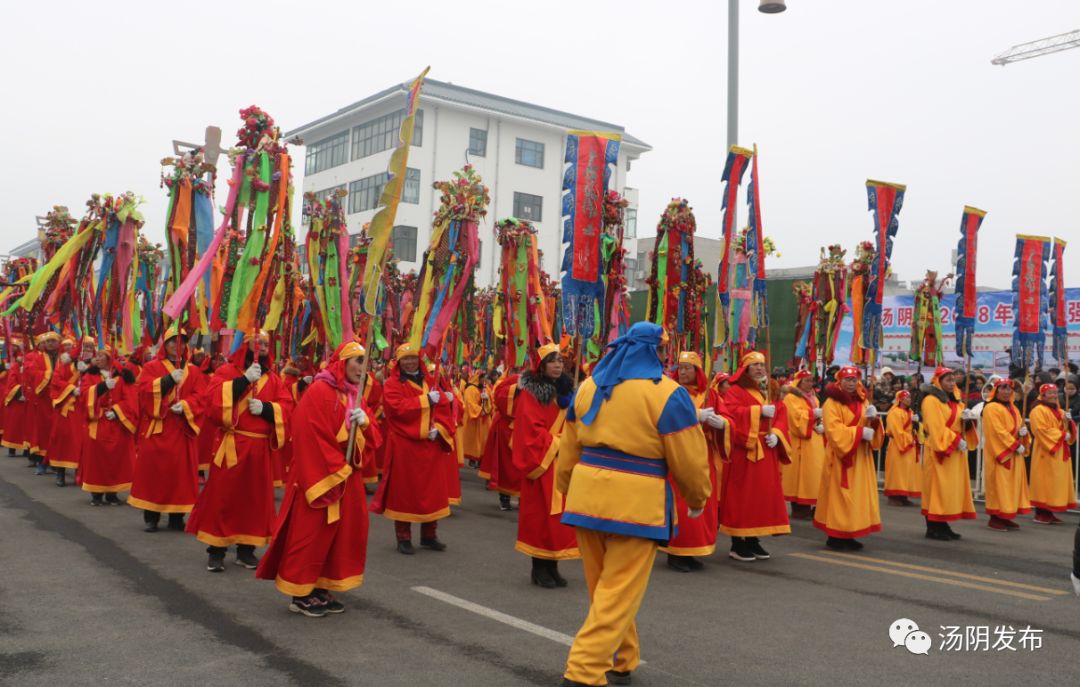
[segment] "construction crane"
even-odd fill
[[[1001,66],[1073,48],[1080,47],[1080,29],[1066,33],[1016,45],[998,55],[991,60],[992,64]]]

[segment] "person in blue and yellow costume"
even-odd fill
[[[1024,457],[1030,447],[1029,431],[1013,402],[1014,389],[1012,380],[1000,379],[995,382],[981,414],[981,425],[984,441],[984,479],[986,494],[985,509],[990,518],[988,526],[997,531],[1012,531],[1020,528],[1015,519],[1017,514],[1024,514],[1031,511]]]
[[[690,393],[665,375],[656,349],[661,345],[663,330],[655,324],[640,321],[608,346],[609,350],[578,390],[567,415],[557,463],[556,488],[567,495],[562,522],[575,527],[591,604],[588,614],[571,647],[562,685],[570,687],[628,683],[641,660],[635,617],[643,599],[658,547],[675,536],[674,497],[667,479],[669,472],[688,506],[690,517],[700,517],[711,493],[707,446]]]
[[[973,413],[963,407],[953,371],[945,366],[935,370],[930,383],[921,387],[923,397],[920,414],[927,436],[925,446],[923,469],[922,510],[927,525],[926,538],[942,541],[958,540],[962,536],[952,530],[949,523],[961,519],[976,519],[976,514],[970,484],[968,461],[968,448],[977,445],[978,439]]]
[[[782,398],[787,411],[789,439],[791,443],[790,463],[782,465],[782,481],[785,498],[791,505],[791,518],[810,519],[818,500],[825,457],[824,425],[821,420],[823,413],[814,390],[813,372],[801,368],[793,375],[793,386],[788,387],[788,393]]]
[[[732,447],[724,466],[720,504],[720,530],[733,538],[729,557],[744,562],[767,559],[771,556],[760,544],[758,537],[791,533],[782,485],[780,464],[789,462],[791,449],[787,436],[788,429],[786,407],[783,403],[775,403],[767,397],[768,380],[765,358],[761,352],[752,351],[743,355],[739,368],[730,380],[731,384],[723,399],[724,412],[733,424]]]
[[[690,394],[698,413],[698,419],[706,436],[709,455],[709,465],[712,488],[704,513],[700,518],[689,519],[687,503],[676,486],[674,492],[679,532],[662,550],[666,553],[668,567],[679,572],[689,572],[703,569],[704,565],[694,557],[712,555],[715,550],[718,522],[717,496],[718,492],[718,468],[721,458],[721,446],[730,447],[730,431],[726,419],[715,411],[719,402],[715,390],[709,387],[700,356],[694,351],[684,351],[679,354],[677,368],[672,375]]]
[[[573,394],[573,381],[565,372],[558,344],[548,343],[537,348],[534,368],[522,375],[519,384],[521,390],[512,437],[514,465],[524,476],[521,487],[516,550],[532,558],[531,582],[543,588],[565,587],[567,583],[558,571],[558,561],[580,558],[574,529],[560,522],[563,503],[563,494],[554,490],[554,461],[558,454],[567,409]]]
[[[884,428],[879,414],[868,398],[866,390],[860,383],[860,373],[857,367],[845,366],[836,373],[836,382],[826,385],[822,419],[826,440],[826,458],[813,525],[827,534],[826,546],[841,551],[857,551],[864,547],[856,538],[882,530],[877,487],[877,471],[873,452],[882,446],[884,438]]]

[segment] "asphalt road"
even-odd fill
[[[287,598],[230,561],[226,574],[206,573],[204,547],[191,536],[169,531],[144,534],[140,514],[130,507],[88,507],[89,496],[73,487],[55,488],[50,477],[34,477],[23,459],[0,456],[0,683],[18,685],[114,684],[199,685],[558,685],[570,640],[586,613],[586,596],[579,562],[563,563],[560,568],[571,583],[565,590],[543,590],[529,584],[529,560],[513,550],[516,513],[503,513],[475,476],[462,471],[464,504],[439,526],[448,551],[396,554],[391,523],[373,517],[365,585],[343,596],[349,610],[343,615],[309,619],[287,612]],[[795,522],[793,535],[763,541],[773,559],[740,564],[726,558],[726,541],[701,573],[681,574],[667,569],[660,554],[639,621],[645,663],[634,677],[634,685],[832,685],[905,684],[957,685],[1080,684],[1080,601],[1072,596],[1068,576],[1076,515],[1067,515],[1065,526],[1039,526],[1024,518],[1019,533],[997,533],[985,527],[985,517],[955,526],[965,537],[956,544],[926,541],[918,510],[883,507],[885,532],[868,538],[861,554],[836,554],[823,549],[823,537],[806,522]],[[933,643],[926,655],[916,655],[890,641],[889,628],[898,617],[912,619]],[[989,635],[986,646],[974,641],[946,652],[943,625]],[[1027,626],[1042,646],[1020,638]]]

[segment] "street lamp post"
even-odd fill
[[[739,15],[738,6],[739,0],[728,0],[728,96],[727,125],[727,147],[737,144],[738,132],[738,55]],[[785,0],[759,0],[759,11],[768,14],[776,14],[786,10]]]

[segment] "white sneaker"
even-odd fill
[[[1080,597],[1080,579],[1074,573],[1070,573],[1074,594],[1078,597]]]

